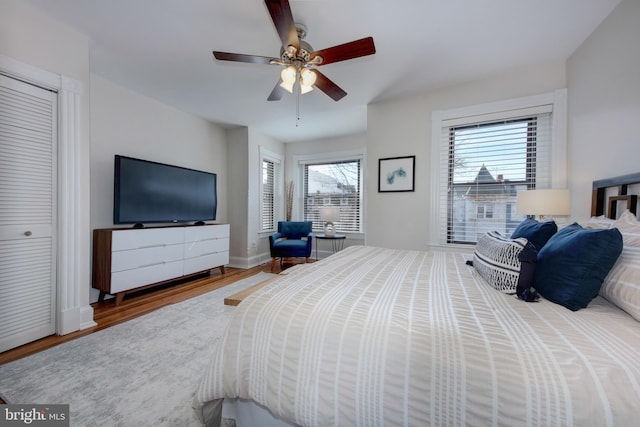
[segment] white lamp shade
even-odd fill
[[[285,83],[289,83],[293,84],[295,82],[297,73],[295,67],[291,66],[288,66],[281,71],[281,78]]]
[[[517,193],[516,210],[517,214],[522,215],[529,215],[550,216],[557,215],[562,216],[570,214],[570,198],[568,189],[537,189],[533,190],[520,191]]]
[[[282,83],[279,85],[290,93],[293,93],[293,86],[295,82],[297,73],[296,69],[292,66],[290,66],[285,68],[281,71],[281,75]]]
[[[340,215],[340,208],[333,206],[329,207],[320,208],[320,221],[325,222],[338,222]]]
[[[335,222],[339,221],[340,213],[340,208],[335,206],[331,206],[329,207],[325,207],[320,209],[320,219],[324,224],[324,234],[330,236],[335,235],[336,229],[334,223]]]
[[[308,86],[312,86],[315,84],[316,80],[317,77],[315,72],[309,69],[305,68],[301,70],[301,85]]]
[[[312,91],[313,89],[313,87],[309,85],[306,85],[302,83],[300,84],[301,94],[305,94]]]

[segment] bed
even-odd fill
[[[469,252],[399,250],[361,246],[350,247],[322,261],[291,268],[279,278],[244,300],[238,307],[194,395],[193,407],[205,425],[217,425],[231,418],[238,425],[282,426],[481,425],[635,425],[640,414],[640,271],[640,223],[636,217],[637,200],[628,194],[640,180],[639,174],[594,182],[593,217],[580,227],[582,231],[621,234],[624,244],[597,293],[585,308],[574,310],[543,297],[533,304],[494,287],[469,263],[477,254]],[[617,220],[604,217],[607,202],[625,207]]]

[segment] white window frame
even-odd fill
[[[430,248],[463,248],[467,251],[470,246],[443,242],[440,232],[440,213],[441,206],[440,189],[441,163],[440,159],[442,154],[441,133],[445,122],[468,117],[477,117],[479,121],[502,117],[515,110],[521,110],[546,106],[551,106],[552,112],[550,179],[551,188],[566,188],[567,182],[567,89],[560,89],[553,92],[537,95],[471,106],[447,110],[433,111],[431,119],[431,172],[430,223],[429,244]]]
[[[277,230],[277,222],[284,219],[285,206],[284,193],[284,157],[267,149],[267,148],[260,146],[259,151],[260,158],[259,165],[260,169],[259,178],[259,196],[260,204],[259,223],[258,227],[259,233],[271,234]],[[268,229],[263,228],[262,217],[264,206],[264,202],[263,195],[264,195],[262,170],[263,164],[265,160],[272,162],[277,170],[274,170],[274,192],[275,196],[273,216],[274,220],[273,228]]]
[[[366,151],[362,149],[353,150],[337,152],[333,152],[293,156],[293,163],[296,169],[295,172],[296,180],[295,184],[296,190],[296,211],[299,212],[299,216],[303,218],[304,212],[304,168],[306,164],[337,162],[352,160],[360,160],[361,173],[360,194],[360,220],[361,232],[340,232],[340,234],[346,234],[355,239],[364,239],[364,231],[366,228],[365,199],[364,201],[366,186],[365,187],[366,177]]]

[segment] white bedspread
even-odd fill
[[[350,247],[321,262],[296,267],[278,280],[250,296],[237,307],[229,327],[194,397],[197,412],[208,401],[230,397],[250,398],[286,421],[306,426],[549,425],[636,425],[640,412],[640,323],[599,297],[586,309],[574,312],[550,302],[526,303],[492,289],[465,262],[471,255],[462,253],[405,251],[367,247]]]

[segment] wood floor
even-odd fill
[[[44,350],[57,345],[95,332],[148,313],[162,307],[182,301],[225,286],[263,271],[270,272],[270,262],[250,269],[241,269],[226,267],[225,274],[221,274],[219,269],[212,270],[210,275],[187,281],[151,288],[135,293],[128,294],[116,308],[114,299],[92,304],[94,311],[94,320],[98,325],[63,336],[50,336],[28,344],[0,353],[0,365]],[[280,268],[277,262],[273,273],[280,273]]]

